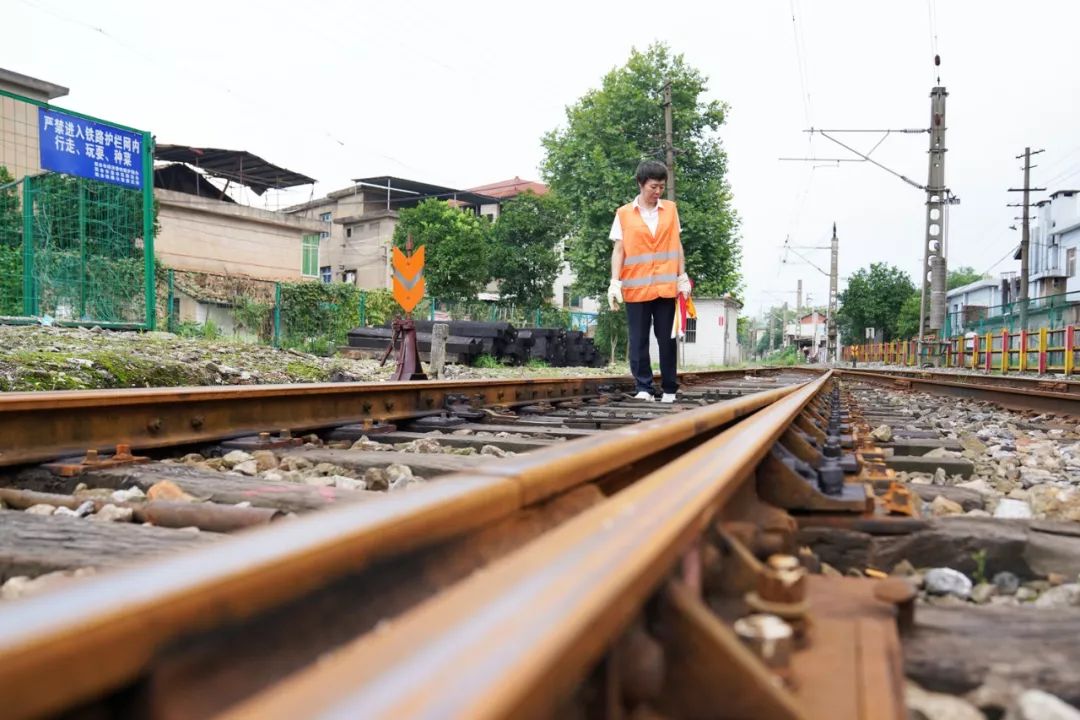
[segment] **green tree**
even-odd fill
[[[22,219],[20,208],[19,192],[22,188],[15,184],[12,176],[6,167],[0,164],[0,246],[15,247],[21,246]]]
[[[569,220],[565,207],[553,192],[542,196],[527,191],[503,204],[499,218],[492,229],[492,275],[499,283],[501,297],[523,307],[532,308],[542,306],[551,296],[553,282],[558,274],[561,261],[558,244],[569,234]]]
[[[763,357],[768,353],[770,343],[769,338],[771,333],[773,349],[783,346],[784,328],[787,320],[791,320],[790,313],[786,320],[783,306],[774,306],[769,309],[763,319],[765,330],[761,335],[755,348],[756,356]]]
[[[909,339],[918,336],[919,322],[919,313],[921,300],[919,291],[915,291],[905,299],[898,312],[896,333],[898,337],[902,339]]]
[[[404,248],[410,233],[415,246],[425,245],[425,279],[428,296],[443,299],[473,299],[491,279],[490,260],[491,256],[490,223],[486,220],[453,207],[442,200],[428,198],[414,208],[402,209],[393,237],[395,246]]]
[[[947,289],[951,290],[975,282],[982,279],[983,275],[975,271],[973,267],[969,266],[961,266],[949,271],[947,277]]]
[[[862,268],[850,277],[847,287],[838,297],[840,307],[837,314],[838,326],[842,336],[850,342],[857,342],[864,338],[866,327],[873,327],[888,341],[898,337],[899,311],[911,295],[915,294],[915,288],[909,276],[898,268],[885,263],[872,263],[868,269]]]
[[[750,343],[750,333],[753,326],[753,319],[747,316],[739,316],[737,319],[737,341],[743,348],[748,348]]]
[[[626,64],[607,73],[598,89],[592,89],[566,110],[567,126],[548,132],[541,141],[547,153],[542,166],[545,179],[568,204],[574,227],[567,251],[580,288],[587,294],[601,295],[609,282],[611,245],[609,234],[615,211],[633,197],[637,189],[632,175],[642,158],[663,158],[664,124],[661,102],[664,83],[671,81],[674,143],[679,152],[675,170],[677,196],[688,275],[692,276],[699,294],[720,295],[738,290],[740,250],[737,237],[738,219],[732,205],[732,194],[726,178],[727,157],[717,133],[726,118],[727,106],[718,100],[706,100],[707,78],[660,42],[641,52],[634,50]]]

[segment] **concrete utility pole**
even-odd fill
[[[1019,204],[1010,204],[1009,207],[1021,207],[1023,211],[1022,222],[1022,234],[1020,246],[1021,256],[1019,309],[1020,329],[1027,330],[1029,298],[1029,269],[1030,219],[1029,211],[1030,203],[1030,191],[1044,191],[1046,188],[1030,188],[1030,181],[1031,156],[1043,152],[1042,149],[1033,152],[1029,147],[1025,147],[1024,153],[1015,157],[1024,160],[1024,179],[1022,188],[1010,188],[1008,192],[1023,192],[1023,201]]]
[[[788,346],[788,341],[786,333],[786,323],[788,315],[788,303],[786,300],[783,304],[782,308],[781,331],[783,348]]]
[[[836,361],[840,358],[837,349],[837,334],[836,321],[838,294],[838,240],[836,226],[834,221],[831,243],[830,281],[827,324],[827,344],[826,361]]]
[[[775,335],[774,331],[775,309],[771,307],[769,311],[768,332],[768,347],[770,355],[773,352],[775,343],[774,340]]]
[[[797,297],[796,304],[796,331],[799,338],[801,339],[801,321],[803,304],[802,301],[803,296],[802,291],[802,281],[800,278],[797,282],[797,289],[796,293]]]
[[[944,215],[949,200],[949,192],[945,185],[945,138],[946,124],[945,117],[947,90],[940,85],[931,90],[931,113],[928,181],[926,187],[926,224],[918,345],[918,357],[921,364],[923,339],[927,330],[938,332],[944,327],[947,285],[946,228]],[[927,303],[929,293],[929,309]]]
[[[663,88],[663,99],[665,130],[665,154],[667,170],[667,180],[666,187],[668,200],[675,201],[674,153],[673,134],[672,102],[671,82],[667,81]]]

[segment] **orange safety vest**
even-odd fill
[[[682,249],[679,231],[677,210],[674,201],[657,200],[661,204],[655,237],[632,203],[620,207],[617,212],[622,232],[622,241],[625,254],[620,277],[622,284],[622,294],[625,302],[646,302],[660,297],[673,298],[677,296],[677,280]]]

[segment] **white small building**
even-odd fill
[[[1009,279],[984,278],[949,291],[946,295],[947,303],[948,331],[950,335],[956,335],[981,320],[1001,313],[1003,295],[1009,286]]]
[[[688,320],[685,338],[681,345],[681,368],[738,364],[743,358],[737,335],[737,321],[742,304],[731,296],[721,298],[693,297],[697,318]],[[655,335],[650,334],[650,356],[655,371],[659,367],[658,362],[659,355]]]
[[[1076,257],[1080,243],[1080,190],[1059,190],[1052,193],[1049,200],[1043,200],[1036,204],[1035,221],[1031,229],[1029,252],[1029,296],[1033,300],[1080,290],[1080,279],[1077,275]],[[1015,258],[1020,260],[1018,248]]]

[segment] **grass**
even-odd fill
[[[485,354],[477,357],[472,367],[483,369],[493,369],[502,367],[502,365],[493,355]]]

